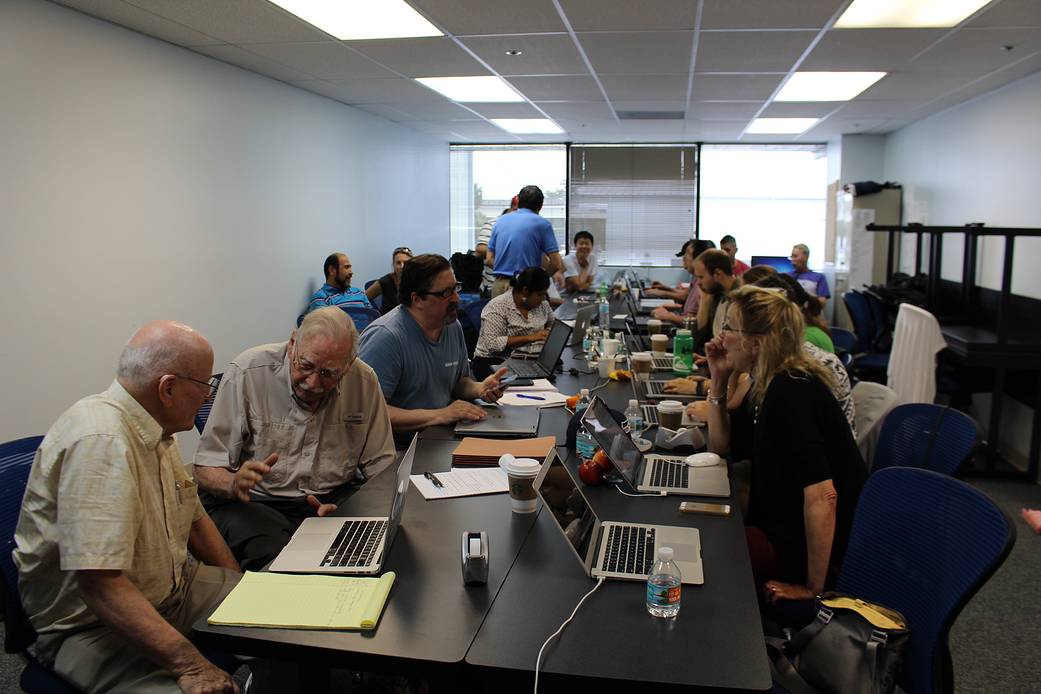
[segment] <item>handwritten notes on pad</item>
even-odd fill
[[[449,472],[440,472],[435,475],[443,486],[438,488],[433,482],[422,475],[410,475],[413,484],[427,500],[499,493],[508,492],[508,482],[506,474],[501,468],[494,468],[484,468],[454,469]]]
[[[395,578],[394,572],[387,572],[379,577],[352,577],[246,572],[241,580],[209,618],[208,623],[213,625],[326,630],[345,629],[375,629]]]

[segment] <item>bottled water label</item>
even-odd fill
[[[649,605],[655,605],[663,607],[679,606],[681,598],[681,583],[671,578],[667,580],[655,581],[648,581],[647,588],[647,601]]]

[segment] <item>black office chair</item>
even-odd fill
[[[207,399],[197,412],[195,418],[195,426],[199,433],[202,434],[212,408],[215,397]],[[223,376],[223,373],[218,373],[212,376],[216,379],[218,386]]]

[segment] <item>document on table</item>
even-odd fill
[[[508,481],[505,472],[499,467],[455,469],[449,472],[433,473],[443,486],[438,488],[434,482],[423,475],[410,475],[413,484],[426,500],[501,493],[508,492]]]
[[[207,620],[212,625],[302,629],[355,629],[370,630],[376,627],[395,578],[395,572],[387,572],[379,577],[353,577],[246,572],[236,586]]]
[[[498,402],[504,405],[538,407],[553,407],[562,405],[567,401],[567,396],[563,394],[547,379],[534,379],[532,386],[509,387]]]

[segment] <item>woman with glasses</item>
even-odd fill
[[[409,247],[397,247],[392,253],[392,263],[393,271],[382,276],[365,290],[366,296],[375,304],[376,297],[383,297],[379,309],[381,315],[385,315],[399,304],[398,296],[401,274],[404,266],[414,255]]]
[[[706,356],[711,376],[707,400],[710,450],[733,459],[735,449],[746,448],[751,458],[747,527],[748,546],[757,580],[762,586],[767,601],[811,599],[832,583],[844,554],[857,499],[866,477],[866,470],[846,419],[831,390],[834,374],[807,355],[803,347],[804,323],[801,311],[783,293],[757,287],[744,287],[731,294],[731,303],[722,332],[706,344]],[[726,405],[728,383],[736,370],[750,373],[751,383],[744,407],[729,412]]]

